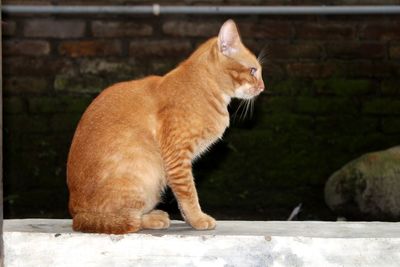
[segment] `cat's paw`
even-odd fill
[[[197,230],[210,230],[215,229],[216,225],[216,220],[210,216],[204,213],[203,213],[199,216],[198,216],[194,219],[193,219],[189,222],[192,227]]]
[[[153,210],[152,212],[143,215],[141,221],[141,228],[144,229],[164,229],[169,228],[170,224],[169,216],[166,212],[159,210]]]

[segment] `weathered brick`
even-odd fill
[[[44,55],[48,55],[50,52],[50,45],[47,41],[39,40],[8,40],[3,42],[3,49],[4,55],[8,56],[13,55],[39,56]]]
[[[295,59],[300,58],[308,59],[313,58],[318,58],[322,56],[322,49],[320,45],[315,43],[295,42],[297,43],[276,43],[268,45],[266,48],[268,55],[270,55],[270,58],[279,59],[286,59],[291,58]]]
[[[211,37],[217,35],[221,25],[221,23],[215,22],[206,22],[202,21],[197,22],[181,21],[168,21],[163,24],[162,28],[164,33],[168,35],[174,36],[185,37],[187,36],[192,37]]]
[[[400,114],[400,100],[391,98],[382,98],[380,99],[374,99],[367,101],[363,104],[363,112],[367,114],[376,114],[389,115]]]
[[[359,59],[366,58],[383,58],[385,55],[385,45],[378,43],[367,43],[345,42],[344,41],[340,42],[326,43],[326,52],[328,58],[333,58],[350,59],[355,58]]]
[[[367,22],[362,26],[359,34],[362,39],[379,40],[400,40],[400,22],[395,20],[391,22],[373,21],[375,22]]]
[[[391,80],[386,80],[382,81],[381,85],[381,89],[382,95],[387,96],[400,96],[400,79],[389,79]]]
[[[15,35],[17,26],[15,21],[8,21],[8,20],[1,23],[2,27],[2,35],[5,36],[13,36]]]
[[[278,114],[286,113],[290,113],[293,111],[295,103],[295,99],[293,97],[281,96],[272,96],[274,97],[269,97],[264,100],[264,99],[258,103],[258,107],[260,108],[260,112],[264,113],[280,113]]]
[[[396,45],[391,45],[389,49],[389,54],[390,58],[395,59],[400,59],[400,45],[398,44]]]
[[[308,22],[301,22],[296,24],[295,29],[296,33],[296,37],[300,39],[325,40],[346,40],[354,38],[355,32],[354,25],[346,23],[346,24],[338,22],[312,22],[314,23]]]
[[[135,67],[135,63],[128,60],[119,60],[97,59],[93,59],[83,59],[80,64],[79,69],[81,74],[99,74],[104,73],[108,74],[113,73],[120,73],[133,74]]]
[[[288,79],[280,80],[276,82],[272,82],[272,83],[269,87],[267,84],[267,89],[270,89],[273,94],[276,95],[285,95],[292,96],[303,95],[307,96],[314,95],[314,91],[312,87],[310,82],[305,81],[302,79]]]
[[[61,38],[74,38],[83,37],[85,33],[85,22],[82,20],[70,19],[49,19],[28,19],[24,21],[24,28],[23,30],[24,36],[31,37],[38,37]]]
[[[5,78],[4,88],[3,88],[6,94],[13,94],[34,93],[42,93],[47,91],[49,86],[48,81],[47,79],[43,77],[17,76],[11,76],[13,77],[9,77]]]
[[[338,116],[335,114],[330,116],[318,117],[315,120],[315,134],[323,134],[329,132],[334,132],[338,134],[360,134],[371,133],[376,132],[379,122],[377,118],[366,118],[359,114],[356,116],[348,116],[346,115]]]
[[[399,68],[394,62],[388,61],[380,61],[378,60],[374,62],[365,60],[351,59],[353,60],[339,61],[335,61],[334,63],[336,66],[334,72],[335,76],[342,77],[355,77],[364,79],[367,78],[395,77],[397,77]]]
[[[48,4],[48,5],[52,4],[51,0],[6,0],[2,1],[2,4],[12,5],[15,4],[17,5],[26,4],[24,5],[28,4],[39,5]]]
[[[255,23],[238,23],[239,31],[243,37],[247,37],[263,39],[274,39],[272,40],[281,39],[289,39],[293,38],[294,30],[291,23],[286,21],[262,20]]]
[[[56,97],[33,97],[29,98],[28,103],[30,113],[58,113],[79,112],[83,112],[92,100],[92,97],[84,96],[75,97],[69,96],[60,96]]]
[[[300,113],[315,114],[350,114],[357,113],[358,106],[348,98],[318,97],[320,98],[312,97],[298,97],[296,101],[296,106],[295,110]]]
[[[19,57],[11,56],[5,57],[3,62],[4,66],[5,66],[3,70],[6,76],[11,75],[17,74],[22,76],[29,75],[36,75],[40,76],[45,75],[53,75],[59,72],[65,72],[73,68],[72,63],[70,59],[57,57],[56,58],[50,57],[27,57],[17,56]]]
[[[310,116],[306,116],[288,113],[280,114],[278,111],[277,113],[267,114],[257,114],[258,119],[257,120],[257,124],[255,128],[258,129],[271,129],[277,132],[287,131],[297,132],[303,130],[308,130],[313,128],[313,118]]]
[[[65,41],[60,43],[58,50],[61,55],[65,55],[71,57],[82,57],[103,56],[112,56],[121,55],[122,51],[122,47],[120,41],[92,40],[85,41]]]
[[[323,62],[325,63],[303,62],[296,62],[294,63],[289,63],[286,65],[286,69],[289,76],[300,77],[313,77],[311,78],[319,77],[323,78],[325,77],[329,77],[335,73],[336,69],[336,65],[333,63]]]
[[[129,53],[131,57],[138,58],[161,57],[176,57],[180,58],[188,56],[191,51],[192,51],[192,47],[189,41],[181,41],[161,40],[157,41],[153,40],[151,41],[131,41],[129,48]]]
[[[91,94],[93,93],[97,93],[104,89],[106,86],[110,84],[105,77],[97,75],[82,75],[78,76],[73,74],[60,74],[55,76],[54,85],[54,89],[59,92],[66,92],[81,93],[85,94],[87,93]]]
[[[145,36],[149,36],[153,34],[153,29],[151,25],[143,23],[130,22],[120,21],[93,21],[91,25],[92,34],[96,37],[128,37]]]
[[[3,99],[3,109],[5,114],[17,114],[25,112],[26,109],[24,101],[21,97],[6,97],[4,98]]]
[[[22,114],[14,114],[12,115],[8,115],[4,117],[4,126],[5,130],[9,132],[13,130],[18,129],[22,132],[37,133],[44,133],[49,131],[49,123],[47,117],[43,116],[32,115]]]
[[[61,113],[57,114],[53,114],[50,119],[50,125],[53,132],[60,132],[73,131],[76,127],[81,117],[81,113]]]
[[[390,117],[388,118],[383,118],[382,123],[382,131],[385,133],[391,134],[396,133],[400,133],[400,120],[398,117],[394,118]]]
[[[315,80],[314,85],[317,94],[331,94],[345,96],[349,96],[364,95],[368,94],[375,93],[379,90],[379,87],[375,86],[371,80],[361,79],[326,79],[324,80]]]
[[[285,62],[278,60],[274,60],[273,58],[271,59],[266,59],[264,63],[263,61],[262,67],[263,65],[263,77],[266,87],[267,91],[269,89],[268,84],[269,80],[274,79],[280,79],[286,76],[286,69]]]

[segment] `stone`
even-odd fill
[[[4,79],[4,85],[3,89],[6,94],[13,94],[36,93],[43,93],[47,91],[48,89],[48,81],[47,79],[43,77],[39,77],[35,76],[36,77],[28,76],[11,76],[13,77],[8,77]]]
[[[24,220],[4,220],[4,262],[7,267],[22,266],[28,267],[67,266],[172,266],[176,267],[189,266],[267,266],[277,267],[308,266],[357,266],[370,267],[375,266],[396,267],[400,256],[400,250],[394,248],[400,247],[400,223],[370,222],[296,222],[278,221],[274,222],[258,221],[218,221],[216,230],[208,231],[195,231],[182,221],[172,221],[171,227],[166,230],[148,230],[137,233],[121,235],[87,234],[72,231],[70,219],[26,219]]]
[[[3,59],[3,66],[5,66],[3,69],[4,77],[9,77],[7,76],[18,74],[18,76],[30,75],[41,76],[46,76],[51,77],[57,73],[62,72],[66,72],[74,68],[73,64],[71,60],[66,58],[46,57],[40,57],[12,56],[8,56]]]
[[[309,97],[303,96],[305,97],[298,97],[296,102],[296,106],[295,110],[299,113],[314,114],[352,114],[357,113],[357,109],[356,105],[352,101],[352,100],[347,98],[341,97],[322,97],[318,98],[314,97]]]
[[[325,186],[325,200],[330,209],[339,215],[350,218],[361,219],[377,219],[381,220],[384,218],[395,220],[400,219],[400,145],[386,150],[366,154],[352,161],[333,174],[328,180]]]
[[[280,39],[290,39],[293,37],[294,31],[291,23],[287,21],[282,21],[276,20],[269,19],[265,20],[261,20],[256,23],[247,23],[243,22],[238,24],[239,30],[242,34],[242,37],[248,37],[262,39],[262,40],[267,39],[275,40]]]
[[[400,133],[400,118],[396,117],[389,117],[387,118],[383,118],[382,121],[382,131],[385,133],[391,134]]]
[[[209,37],[217,35],[222,23],[216,22],[200,22],[176,21],[169,21],[164,24],[162,28],[164,33],[171,36],[186,37],[184,36],[195,37]]]
[[[266,48],[266,52],[267,50],[269,55],[275,59],[295,59],[299,58],[310,59],[314,59],[322,57],[322,49],[320,45],[316,43],[302,42],[298,42],[294,43],[287,43],[283,44],[281,43],[269,44]]]
[[[400,94],[400,79],[391,79],[389,80],[385,80],[381,82],[381,89],[382,95],[387,96],[399,96]]]
[[[9,56],[10,55],[18,55],[35,56],[48,55],[50,52],[50,46],[49,42],[41,40],[7,40],[9,41],[4,41],[3,46],[3,50],[5,55]]]
[[[367,114],[391,115],[400,114],[400,101],[396,98],[381,98],[379,99],[372,99],[368,101],[366,101],[363,105],[363,112]]]
[[[93,21],[91,25],[91,29],[94,37],[129,37],[144,36],[148,36],[152,35],[153,31],[152,26],[148,24],[132,22],[110,21]]]
[[[17,26],[15,21],[11,21],[5,20],[7,21],[2,22],[1,27],[2,25],[2,35],[5,36],[13,36],[15,35]]]
[[[319,63],[313,62],[295,62],[291,63],[286,64],[286,70],[288,74],[288,76],[298,77],[317,78],[324,78],[332,76],[335,72],[337,67],[335,64],[328,62]]]
[[[122,46],[119,41],[93,40],[86,40],[84,41],[64,41],[59,45],[58,50],[60,54],[75,58],[80,57],[105,56],[116,56],[122,54]]]
[[[23,32],[25,37],[39,37],[62,38],[75,38],[82,37],[85,33],[85,21],[81,20],[59,19],[49,19],[40,19],[26,20],[24,26]]]
[[[4,98],[3,99],[3,110],[5,114],[16,114],[23,113],[26,109],[25,103],[21,97],[6,97]]]
[[[380,21],[373,21],[369,22],[369,21],[362,26],[360,30],[359,35],[362,39],[367,39],[375,41],[378,40],[399,40],[400,38],[400,29],[398,21],[394,20],[392,21],[388,21],[384,23]]]
[[[72,74],[60,74],[55,76],[54,84],[54,88],[56,92],[68,92],[89,94],[94,93],[98,93],[105,88],[109,84],[105,78],[97,75],[83,75],[78,77]]]
[[[390,58],[395,59],[400,59],[400,45],[392,45],[391,47],[390,45],[389,52]]]
[[[106,74],[106,75],[118,73],[123,73],[127,75],[134,73],[136,64],[134,61],[121,60],[101,59],[93,59],[83,59],[79,67],[80,73],[85,74],[91,74],[95,75]]]
[[[156,41],[134,41],[130,42],[129,49],[129,55],[134,58],[148,59],[149,57],[154,58],[181,58],[184,56],[188,56],[191,51],[193,50],[191,45],[189,41],[180,41],[162,40]]]
[[[299,39],[324,40],[344,40],[354,38],[355,32],[354,23],[332,22],[326,22],[322,23],[314,22],[303,22],[303,21],[295,25],[296,35]]]
[[[371,80],[363,79],[346,79],[333,78],[329,79],[314,80],[314,84],[316,91],[316,93],[321,94],[332,94],[342,96],[353,96],[366,95],[375,93],[378,89],[375,85]]]
[[[370,43],[362,43],[351,41],[342,41],[340,42],[333,42],[325,44],[326,50],[327,58],[340,59],[351,59],[355,58],[359,59],[366,58],[381,58],[381,59],[385,57],[386,49],[386,45],[382,44]]]

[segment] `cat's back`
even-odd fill
[[[117,142],[128,144],[130,136],[135,133],[146,134],[151,133],[156,126],[155,118],[156,102],[153,91],[158,85],[162,77],[156,76],[150,76],[143,79],[117,83],[107,88],[98,95],[92,102],[83,114],[74,134],[68,159],[69,171],[75,168],[71,165],[80,165],[80,162],[85,162],[95,160],[97,154],[100,157]]]
[[[103,116],[125,116],[130,114],[132,109],[144,108],[147,106],[152,104],[153,97],[152,96],[152,92],[158,85],[162,78],[159,76],[150,76],[139,80],[135,80],[117,83],[107,88],[96,97],[85,112],[82,117],[89,116],[93,113],[101,112]]]

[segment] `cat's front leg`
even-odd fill
[[[188,153],[179,153],[181,156],[174,157],[168,160],[167,161],[167,171],[168,183],[178,201],[179,207],[186,222],[190,224],[194,228],[198,230],[205,230],[214,229],[216,226],[216,222],[214,218],[202,212],[199,203],[198,197],[193,178],[191,161],[189,157],[182,157],[182,155]]]

